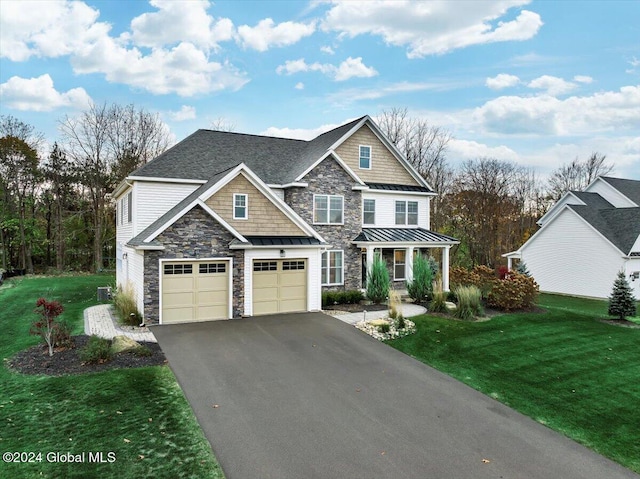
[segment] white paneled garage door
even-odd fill
[[[289,259],[285,260],[253,260],[253,315],[259,315],[288,312],[307,311],[307,261],[303,259]]]
[[[167,323],[224,319],[229,318],[229,263],[225,261],[201,261],[199,262],[163,262],[162,267],[162,324]]]

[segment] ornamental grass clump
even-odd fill
[[[630,287],[623,272],[620,270],[614,283],[612,292],[609,298],[608,315],[617,317],[620,320],[626,320],[626,317],[631,317],[636,315],[636,301],[633,295]]]
[[[400,314],[401,316],[400,309],[401,299],[400,295],[397,291],[393,290],[389,290],[388,294],[389,316],[392,319],[396,320]]]
[[[366,293],[367,298],[374,303],[379,304],[385,301],[387,298],[391,284],[389,274],[385,261],[382,259],[380,254],[376,254],[370,271],[367,276]]]
[[[432,292],[432,282],[433,272],[429,261],[423,255],[417,255],[414,260],[412,269],[413,273],[413,279],[407,283],[407,294],[417,303],[427,302]]]
[[[429,304],[429,310],[432,312],[446,313],[447,311],[446,302],[448,297],[448,293],[443,290],[442,279],[436,280],[431,302]]]
[[[136,326],[141,323],[142,317],[138,309],[133,286],[130,281],[118,288],[113,298],[115,310],[121,323],[133,326]]]
[[[481,300],[481,292],[477,286],[459,286],[455,291],[458,301],[457,307],[454,313],[455,317],[464,320],[471,320],[478,316],[482,315],[483,311]]]

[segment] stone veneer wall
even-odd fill
[[[200,207],[196,206],[156,238],[166,249],[158,251],[145,251],[144,258],[144,310],[145,322],[153,324],[159,322],[159,259],[175,259],[196,260],[200,258],[217,257],[233,257],[232,281],[233,289],[232,297],[233,303],[233,317],[239,317],[243,315],[244,295],[244,250],[229,250],[228,245],[235,237]]]
[[[361,192],[351,190],[356,183],[332,157],[328,157],[304,177],[301,181],[307,182],[309,186],[305,188],[289,188],[285,190],[285,201],[331,245],[331,249],[344,250],[344,285],[328,287],[324,286],[322,290],[347,290],[358,289],[362,287],[361,274],[361,250],[350,242],[361,232]],[[313,194],[344,195],[343,225],[313,225]]]

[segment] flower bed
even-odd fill
[[[375,320],[361,321],[356,323],[355,327],[376,339],[382,341],[396,339],[415,333],[416,329],[414,322],[404,318],[405,327],[401,329],[397,329],[397,321],[386,319],[377,319]],[[384,332],[381,330],[386,330],[388,325],[388,331]]]

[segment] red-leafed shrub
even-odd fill
[[[471,271],[464,268],[458,267],[451,268],[450,273],[450,283],[453,289],[460,286],[476,286],[480,291],[483,299],[487,298],[494,285],[498,279],[494,270],[484,265],[477,265]]]
[[[500,265],[502,266],[499,266],[497,271],[498,273],[498,277],[500,280],[504,280],[509,273],[509,269],[504,265]]]
[[[539,287],[533,278],[520,274],[511,272],[505,279],[496,282],[488,296],[487,301],[487,305],[494,308],[508,311],[526,309],[533,307],[539,290]]]
[[[39,298],[36,303],[35,313],[39,314],[40,318],[32,323],[30,334],[41,336],[48,346],[49,352],[49,356],[53,356],[53,349],[59,336],[63,336],[68,332],[68,328],[61,327],[56,321],[57,318],[64,310],[63,306],[57,301],[48,301],[44,298]]]

